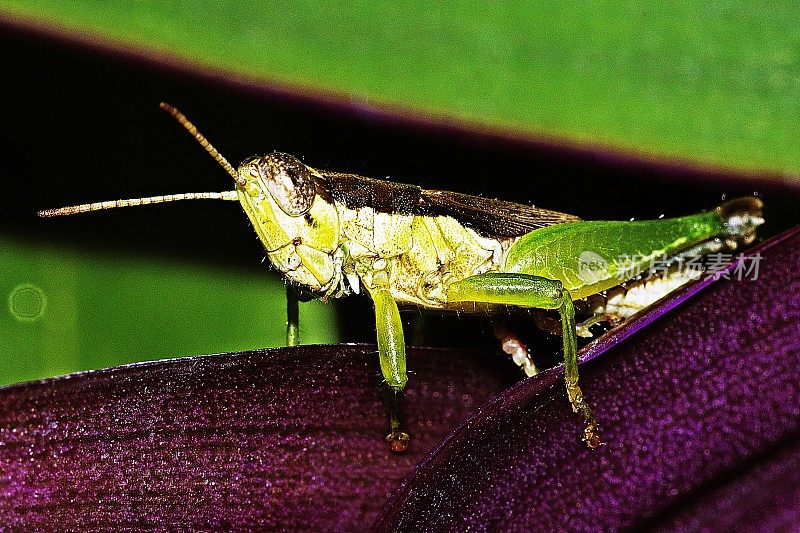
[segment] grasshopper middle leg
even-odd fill
[[[585,419],[584,440],[590,448],[598,447],[601,443],[598,433],[598,424],[578,384],[577,345],[574,308],[571,295],[559,281],[531,275],[511,273],[487,273],[470,277],[454,283],[448,288],[447,295],[448,302],[476,302],[511,305],[547,309],[558,309],[561,319],[563,335],[565,378],[568,397],[574,411],[583,415]]]
[[[388,389],[385,400],[388,408],[390,425],[390,432],[385,439],[391,450],[397,452],[402,452],[407,449],[410,436],[400,428],[399,415],[399,406],[400,396],[407,382],[405,346],[402,324],[399,313],[398,307],[388,288],[368,288],[375,307],[375,311],[378,347],[381,370]]]

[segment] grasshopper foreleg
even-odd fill
[[[286,288],[287,316],[286,345],[289,346],[297,346],[299,343],[299,296],[297,292],[294,288],[287,284]]]
[[[466,302],[475,302],[512,305],[523,307],[549,309],[557,309],[561,317],[563,336],[565,377],[567,394],[574,412],[582,414],[585,419],[584,440],[590,448],[598,447],[601,443],[598,433],[598,424],[578,384],[577,346],[575,318],[575,313],[571,295],[559,281],[532,275],[511,273],[487,273],[469,277],[450,285],[447,291],[447,303]]]

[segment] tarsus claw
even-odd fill
[[[394,430],[384,438],[391,451],[397,453],[405,452],[409,446],[410,437],[408,433],[398,430]]]

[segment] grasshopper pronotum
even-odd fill
[[[582,221],[575,216],[520,204],[315,169],[284,153],[247,158],[236,170],[176,108],[163,102],[160,106],[182,124],[235,181],[235,190],[210,193],[191,193],[102,202],[40,211],[39,216],[50,217],[112,208],[195,199],[238,200],[253,225],[273,266],[292,284],[319,298],[333,298],[366,291],[374,303],[380,367],[389,390],[399,394],[407,384],[405,345],[397,303],[437,309],[468,309],[485,304],[557,310],[560,315],[567,395],[574,411],[585,418],[584,441],[592,448],[601,445],[597,421],[578,384],[575,312],[573,302],[617,286],[658,256],[701,255],[751,242],[761,222],[762,201],[752,197],[734,199],[711,211],[678,218],[638,221]],[[385,439],[393,451],[405,451],[410,437],[400,428],[395,393],[390,404],[390,432]],[[293,295],[288,304],[287,344],[298,344],[297,300]],[[631,258],[623,270],[614,260],[623,256]],[[590,270],[583,267],[588,253],[592,262]]]

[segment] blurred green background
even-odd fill
[[[130,255],[112,256],[38,242],[24,244],[7,238],[0,238],[0,295],[4,296],[0,324],[0,384],[9,383],[144,360],[235,351],[282,345],[285,339],[285,302],[282,282],[273,277],[228,271],[198,262],[179,263],[168,258],[150,258]],[[311,302],[301,307],[302,340],[307,343],[336,341],[337,335],[332,309],[318,302]]]
[[[462,1],[437,5],[429,2],[335,1],[301,0],[220,2],[215,0],[110,2],[99,0],[3,0],[0,5],[8,13],[73,30],[76,34],[163,52],[194,65],[300,90],[327,91],[366,103],[396,106],[574,142],[597,142],[645,153],[681,157],[700,162],[797,176],[800,170],[800,10],[797,2],[713,1],[686,0],[666,3],[633,1],[482,2]]]
[[[0,105],[3,192],[0,203],[0,384],[135,361],[281,345],[285,316],[282,281],[259,262],[264,254],[241,211],[234,203],[184,203],[41,221],[33,215],[40,208],[110,199],[229,188],[228,177],[156,105],[163,99],[178,105],[232,162],[275,149],[295,154],[316,166],[440,188],[514,199],[593,218],[646,218],[684,214],[715,206],[723,195],[762,193],[768,205],[764,236],[796,224],[800,157],[800,11],[794,3],[684,2],[660,5],[635,2],[451,3],[447,7],[421,2],[229,2],[0,0],[0,62],[4,67]],[[302,342],[371,341],[375,333],[368,300],[356,298],[337,305],[314,303],[302,305]],[[429,342],[491,345],[491,326],[423,315]]]

